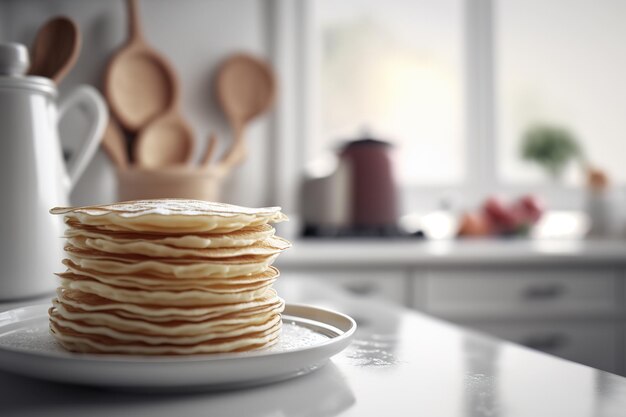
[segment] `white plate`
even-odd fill
[[[36,305],[0,313],[0,369],[32,377],[58,382],[135,389],[171,389],[197,387],[209,389],[226,389],[268,383],[306,374],[324,365],[330,357],[348,347],[356,328],[356,322],[348,316],[332,311],[304,305],[287,305],[283,317],[283,330],[278,344],[268,349],[251,352],[179,357],[175,356],[133,356],[78,354],[65,351],[50,335],[48,325],[48,305]]]

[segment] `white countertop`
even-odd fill
[[[232,416],[432,416],[440,417],[483,416],[556,417],[617,416],[626,414],[626,379],[514,345],[482,336],[410,311],[374,301],[360,301],[330,291],[326,287],[304,281],[284,280],[278,286],[279,293],[290,302],[304,301],[337,309],[354,317],[360,324],[354,343],[322,369],[300,378],[261,387],[215,393],[157,394],[124,393],[44,382],[0,372],[0,414],[9,416],[106,416],[143,415],[152,417],[197,415]]]
[[[400,239],[345,239],[301,239],[293,241],[293,247],[280,256],[276,263],[280,267],[361,266],[398,266],[507,265],[541,265],[604,264],[619,265],[626,264],[626,240],[540,240],[518,239],[446,240],[437,241]]]

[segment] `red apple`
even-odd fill
[[[484,202],[483,210],[489,219],[499,231],[506,232],[513,232],[518,225],[519,221],[519,216],[499,198],[491,197]]]
[[[527,195],[522,197],[518,200],[517,205],[524,216],[527,222],[531,224],[535,224],[541,217],[544,211],[543,205],[540,200],[536,197],[532,195]]]

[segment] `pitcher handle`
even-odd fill
[[[81,107],[87,113],[91,120],[89,129],[85,139],[78,151],[74,152],[67,164],[67,170],[69,181],[69,190],[73,189],[80,177],[95,154],[102,139],[108,118],[108,111],[104,100],[100,94],[95,88],[86,85],[82,85],[73,90],[59,105],[58,120],[62,119],[66,112],[75,107]]]

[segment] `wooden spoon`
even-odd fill
[[[179,112],[177,106],[173,106],[167,113],[152,122],[142,130],[134,143],[133,155],[137,164],[144,168],[153,169],[176,165],[180,165],[189,163],[192,157],[195,143],[192,131]]]
[[[56,84],[60,83],[75,64],[77,60],[81,46],[81,36],[78,28],[75,22],[67,17],[60,16],[52,19],[45,23],[38,32],[34,43],[32,55],[32,64],[28,72],[29,75],[34,75],[46,77],[52,79]]]
[[[217,143],[217,139],[215,133],[211,133],[208,139],[207,145],[204,154],[200,163],[200,169],[204,170],[208,169],[211,163],[212,156],[213,156]]]
[[[105,130],[102,142],[102,145],[110,158],[117,168],[121,170],[128,168],[129,162],[126,140],[125,139],[122,131],[115,121],[109,116],[109,121]]]
[[[232,128],[234,140],[233,145],[221,160],[219,165],[224,169],[228,169],[242,161],[246,154],[245,145],[242,140],[246,124],[259,115],[268,110],[273,102],[276,92],[276,83],[271,68],[265,62],[246,54],[237,54],[227,59],[218,70],[215,82],[215,88],[218,101]]]
[[[109,63],[105,76],[104,92],[112,111],[123,126],[133,133],[138,131],[145,126],[152,120],[166,112],[172,105],[179,93],[179,86],[172,67],[167,60],[150,47],[144,39],[141,30],[138,13],[137,0],[128,0],[129,28],[130,37],[127,44],[113,56]]]

